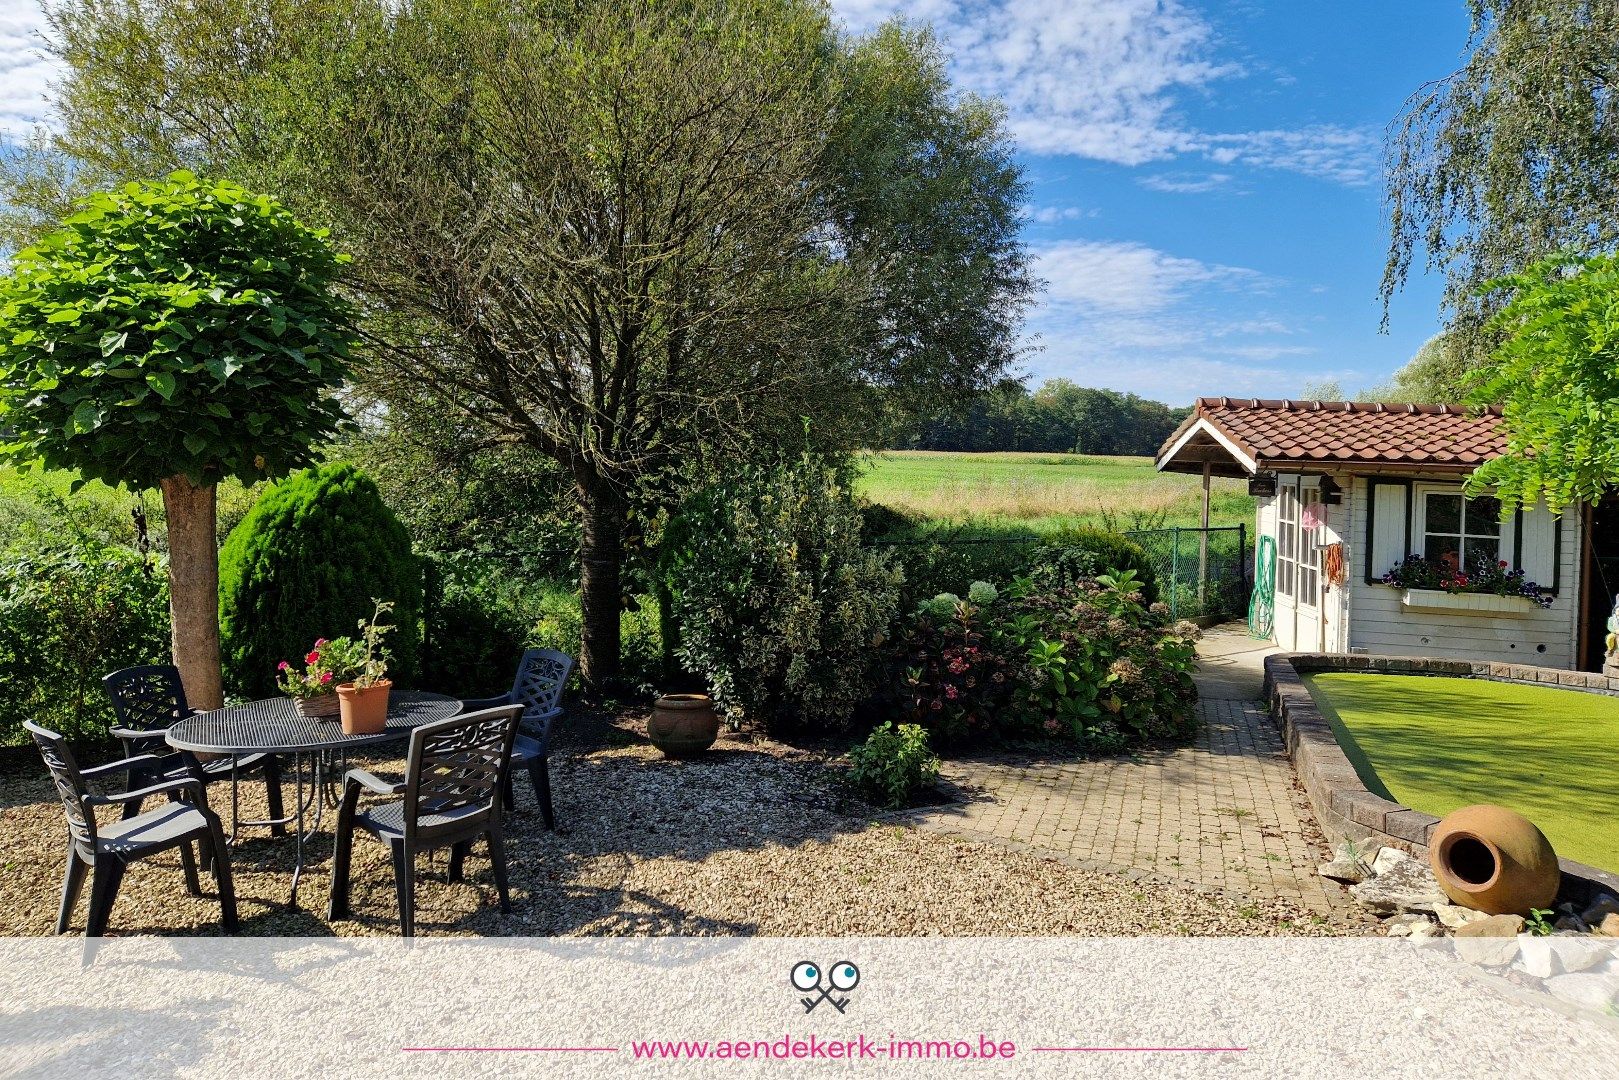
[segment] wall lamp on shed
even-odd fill
[[[1342,490],[1339,484],[1329,476],[1323,476],[1319,479],[1318,486],[1322,503],[1329,505],[1339,505],[1342,500]]]

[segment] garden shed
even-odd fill
[[[1272,637],[1281,649],[1478,659],[1595,670],[1601,667],[1605,622],[1614,598],[1605,562],[1619,529],[1604,528],[1607,508],[1571,508],[1554,515],[1544,507],[1526,508],[1503,521],[1495,498],[1464,495],[1462,484],[1473,470],[1506,448],[1499,413],[1456,406],[1205,397],[1159,450],[1158,470],[1247,479],[1257,499],[1256,589],[1273,585]],[[1481,565],[1498,578],[1478,591]]]

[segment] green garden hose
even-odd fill
[[[1274,592],[1276,553],[1274,536],[1263,535],[1257,538],[1254,586],[1250,603],[1248,617],[1249,632],[1251,637],[1268,640],[1273,634],[1275,609]]]

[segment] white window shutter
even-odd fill
[[[1526,579],[1546,588],[1553,587],[1556,576],[1557,548],[1558,536],[1557,519],[1542,502],[1533,508],[1519,511],[1516,535],[1520,543],[1516,554],[1516,566],[1524,571]]]
[[[1369,490],[1365,574],[1367,582],[1376,582],[1410,553],[1406,549],[1409,528],[1410,498],[1410,483],[1373,480],[1369,481]]]

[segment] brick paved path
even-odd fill
[[[1354,909],[1344,890],[1315,873],[1327,850],[1279,738],[1257,698],[1261,657],[1269,650],[1234,632],[1215,630],[1200,645],[1202,730],[1193,746],[1099,761],[1077,761],[1004,754],[948,762],[944,777],[970,793],[968,801],[923,812],[914,819],[919,827],[1097,866],[1254,896],[1287,898],[1323,913]]]

